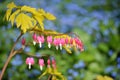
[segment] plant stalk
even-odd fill
[[[8,65],[8,64],[12,58],[15,54],[13,53],[15,53],[14,50],[17,43],[23,34],[24,33],[20,33],[20,34],[15,42],[13,46],[7,59],[4,65],[1,73],[0,74],[0,80],[2,80],[2,78],[6,69]]]

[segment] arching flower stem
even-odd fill
[[[0,80],[2,80],[3,75],[7,67],[9,62],[10,62],[11,59],[16,53],[14,50],[17,43],[21,37],[22,37],[23,33],[20,33],[20,34],[15,42],[13,46],[7,59],[4,65],[1,73],[0,74]]]

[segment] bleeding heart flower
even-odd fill
[[[39,44],[40,49],[42,47],[42,43],[44,43],[44,36],[37,36],[37,40]]]
[[[26,64],[29,65],[29,69],[31,69],[31,65],[35,64],[34,63],[34,58],[30,57],[29,56],[26,60]]]
[[[59,42],[60,44],[60,39],[59,38],[55,38],[53,42],[53,43],[56,47],[57,51],[58,50]]]
[[[51,46],[52,40],[52,36],[47,36],[48,47],[50,48]]]
[[[62,47],[65,43],[65,39],[63,38],[61,38],[59,42],[60,50],[62,50]]]
[[[44,64],[44,59],[39,59],[40,70],[41,69],[42,71]]]

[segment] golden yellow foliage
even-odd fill
[[[7,7],[7,8],[12,9],[16,7],[18,7],[13,3],[15,2],[12,2],[8,4]]]
[[[11,16],[12,9],[8,9],[6,12],[4,19],[6,19],[8,21],[10,14]]]
[[[21,31],[22,29],[24,34],[28,28],[29,29],[32,25],[32,18],[28,16],[23,13],[20,13],[16,18],[15,22],[16,20],[16,24],[18,28],[21,27]]]
[[[53,75],[52,76],[52,80],[58,80],[57,77],[61,79],[59,80],[66,80],[64,76],[59,72],[58,73],[57,69],[54,69],[50,67],[46,69],[42,74],[43,75],[41,75],[37,78],[40,79],[47,74]]]
[[[54,20],[57,18],[55,16],[50,13],[46,12],[42,9],[38,9],[38,10],[29,6],[24,5],[26,6],[17,6],[13,3],[15,2],[12,2],[8,4],[7,7],[8,8],[5,15],[5,19],[8,21],[11,21],[12,27],[14,23],[16,24],[17,28],[20,28],[21,29],[23,33],[25,33],[36,26],[39,26],[37,27],[43,31],[44,31],[44,25],[43,21],[46,19],[50,20]],[[14,8],[14,12],[13,10]]]
[[[55,20],[57,18],[55,16],[48,12],[45,14],[45,17],[49,20]]]
[[[40,15],[35,15],[34,17],[38,22],[40,26],[42,31],[44,30],[44,24],[43,23],[44,17]]]
[[[16,15],[21,11],[19,10],[17,10],[10,16],[9,21],[11,21],[12,26],[13,26]]]
[[[36,9],[28,6],[22,6],[21,9],[21,11],[29,12],[33,14],[37,13],[36,12]]]

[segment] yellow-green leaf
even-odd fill
[[[24,11],[29,12],[33,14],[37,13],[36,12],[36,9],[28,6],[23,6],[21,9],[21,11]]]
[[[10,22],[11,20],[12,27],[16,16],[20,11],[21,10],[17,10],[13,13],[12,14],[9,19]]]
[[[66,46],[63,46],[63,47],[68,53],[72,53],[70,49]]]
[[[53,72],[54,75],[60,78],[62,79],[60,80],[66,80],[63,75],[59,72],[58,71],[57,69],[54,69]]]
[[[37,24],[36,20],[33,18],[32,17],[32,21],[33,27]]]
[[[21,25],[21,29],[25,34],[26,31],[32,27],[32,18],[31,18],[27,15],[23,13],[20,13],[16,18],[16,23],[17,27],[20,27]]]
[[[40,14],[45,15],[45,11],[42,9],[38,9],[38,11]]]
[[[5,16],[5,20],[6,18],[7,22],[12,12],[12,9],[16,7],[18,7],[13,3],[15,2],[12,2],[7,5],[8,11],[7,9]]]
[[[43,23],[44,17],[40,15],[39,16],[35,15],[34,17],[38,22],[40,26],[42,31],[44,31],[44,24]]]
[[[43,74],[39,76],[38,79],[40,79],[45,75],[48,73],[47,69],[42,73]]]
[[[44,75],[48,74],[52,74],[52,68],[50,67],[46,69],[42,74],[42,75],[39,76],[38,79],[42,78]]]
[[[45,14],[45,17],[49,20],[55,20],[57,18],[55,16],[48,12]]]
[[[8,8],[12,9],[16,7],[18,7],[13,3],[15,2],[12,2],[8,4],[7,7]]]
[[[6,12],[5,17],[6,20],[8,21],[10,14],[11,16],[12,9],[8,9]]]

